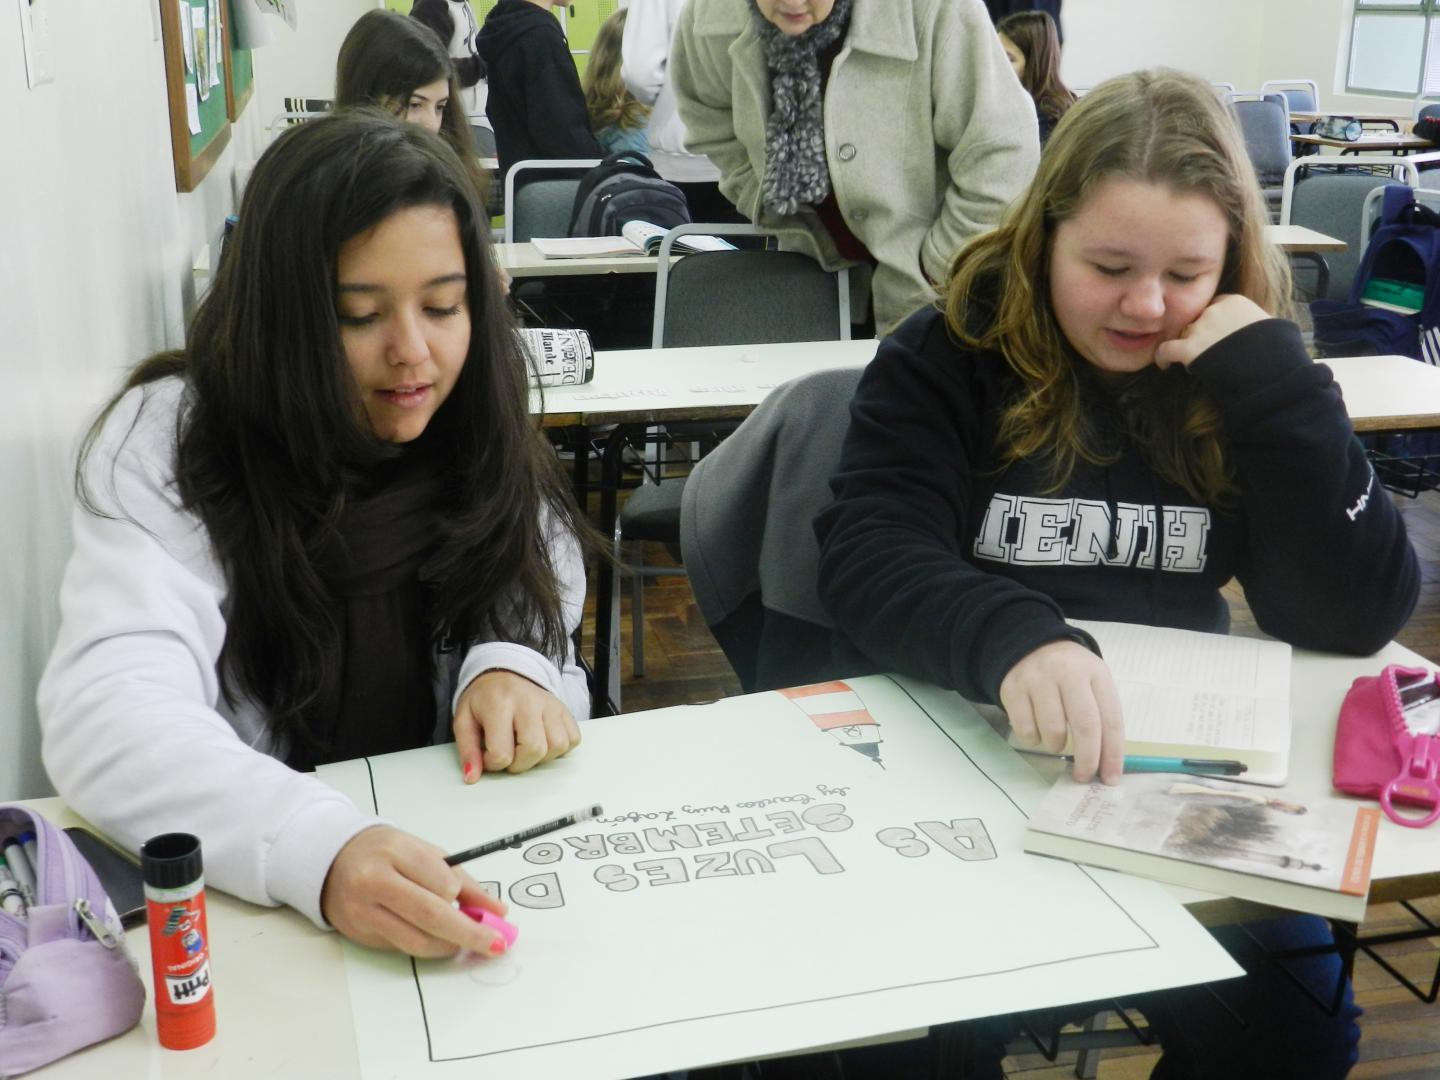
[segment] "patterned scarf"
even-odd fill
[[[831,191],[825,152],[821,83],[818,55],[842,38],[847,31],[853,0],[835,0],[830,16],[798,36],[788,36],[760,13],[755,0],[751,0],[752,13],[757,23],[771,77],[772,112],[767,122],[766,162],[762,183],[763,203],[769,210],[782,215],[795,214],[801,204],[819,205]]]

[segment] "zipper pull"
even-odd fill
[[[119,938],[105,923],[96,916],[87,899],[82,897],[75,900],[73,908],[80,920],[98,941],[107,949],[117,949],[120,944]]]

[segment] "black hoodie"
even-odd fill
[[[1013,664],[1047,641],[1076,636],[1066,618],[1106,619],[1218,632],[1228,629],[1228,610],[1219,588],[1237,576],[1261,630],[1299,647],[1355,654],[1373,653],[1403,626],[1416,601],[1420,573],[1401,518],[1354,436],[1329,368],[1309,360],[1295,324],[1275,319],[1254,323],[1220,340],[1172,377],[1190,380],[1215,403],[1240,491],[1236,506],[1208,507],[1156,473],[1134,445],[1122,438],[1108,467],[1079,463],[1062,491],[1048,491],[1048,473],[1026,459],[1006,467],[995,448],[999,416],[1016,390],[1016,377],[1000,355],[957,346],[938,311],[928,308],[912,316],[880,344],[856,391],[839,468],[830,482],[837,499],[815,519],[821,548],[818,595],[839,628],[835,660],[847,674],[891,669],[958,690],[972,700],[996,702],[1000,683]]]
[[[495,131],[499,164],[502,178],[513,164],[524,159],[601,158],[605,154],[590,130],[582,87],[562,29],[552,12],[526,0],[501,0],[488,15],[477,38],[478,51],[487,68],[490,92],[485,111]]]

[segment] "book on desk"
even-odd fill
[[[633,220],[623,225],[621,236],[583,237],[532,237],[531,242],[537,252],[546,258],[585,258],[657,255],[666,232],[656,225],[640,220]],[[734,245],[715,236],[704,234],[687,234],[675,238],[672,250],[684,254],[706,251],[734,250]]]
[[[1245,766],[1238,778],[1246,783],[1279,786],[1288,778],[1291,739],[1290,692],[1291,648],[1283,642],[1117,622],[1071,620],[1071,624],[1091,634],[1111,671],[1120,696],[1126,736],[1125,755],[1187,759],[1225,759]],[[1022,751],[1037,752],[1011,736],[1011,744]],[[1069,742],[1061,753],[1074,752]]]
[[[1117,785],[1081,784],[1063,775],[1031,815],[1024,836],[1024,850],[1293,910],[1356,922],[1363,921],[1380,811],[1339,797],[1310,796],[1304,802],[1281,793],[1205,776],[1126,773]]]

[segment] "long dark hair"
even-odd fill
[[[488,219],[462,166],[441,139],[376,109],[350,109],[289,129],[264,153],[247,185],[235,232],[212,287],[196,311],[184,351],[160,354],[140,364],[89,431],[76,474],[81,505],[98,512],[83,479],[86,460],[111,409],[126,391],[175,374],[189,383],[176,434],[175,475],[179,498],[202,521],[228,584],[227,633],[219,670],[227,699],[243,694],[264,707],[273,729],[288,736],[309,734],[304,716],[336,674],[341,642],[319,566],[350,493],[373,467],[402,453],[370,433],[341,343],[336,297],[337,256],[342,245],[404,208],[433,205],[454,211],[464,256],[471,336],[467,357],[450,395],[424,433],[440,453],[444,510],[435,547],[422,572],[431,592],[435,643],[501,635],[557,658],[567,653],[565,621],[548,531],[587,536],[553,454],[529,412],[529,369],[492,265]]]
[[[461,89],[453,61],[448,55],[446,46],[429,26],[389,10],[378,9],[365,12],[354,24],[343,41],[337,58],[335,108],[370,104],[402,114],[414,90],[445,78],[449,85],[449,103],[444,111],[440,133],[456,152],[484,200],[489,192],[489,176],[480,168],[470,124],[461,105]]]
[[[1076,100],[1076,96],[1061,80],[1059,70],[1061,53],[1057,28],[1051,16],[1045,11],[1031,10],[1009,14],[996,23],[996,30],[1015,44],[1025,59],[1024,70],[1020,80],[1035,102],[1038,114],[1057,120]]]

